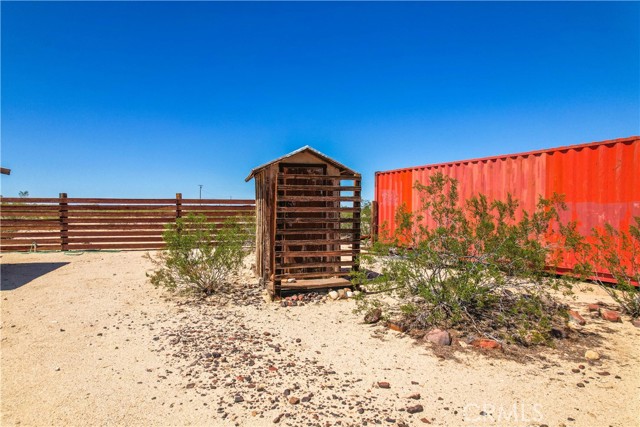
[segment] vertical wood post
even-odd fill
[[[357,201],[352,204],[355,209],[353,213],[353,217],[354,221],[353,225],[354,229],[353,239],[355,243],[352,244],[352,251],[357,252],[356,259],[356,263],[354,263],[353,268],[354,271],[359,271],[360,265],[360,250],[361,228],[361,204],[360,200],[361,194],[361,177],[358,173],[354,181],[354,185],[357,189],[355,190],[353,194]]]
[[[181,218],[182,214],[182,194],[180,193],[176,193],[176,219]]]
[[[59,217],[60,227],[61,251],[67,251],[69,242],[68,241],[69,236],[68,223],[68,214],[67,193],[59,193]]]

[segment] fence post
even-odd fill
[[[59,217],[60,227],[61,251],[68,251],[68,240],[69,236],[68,229],[68,214],[67,193],[59,193]]]
[[[182,214],[182,194],[180,193],[176,193],[176,219],[181,218]]]

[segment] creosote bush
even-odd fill
[[[167,225],[162,237],[166,243],[166,250],[160,251],[156,259],[150,257],[156,267],[154,271],[147,274],[153,284],[174,291],[209,295],[223,292],[231,274],[238,271],[247,253],[247,247],[251,245],[254,235],[252,218],[242,216],[229,218],[220,229],[207,221],[204,215],[191,215],[177,219],[175,223]]]
[[[373,306],[386,306],[388,312],[398,308],[403,322],[411,329],[427,329],[433,327],[458,328],[467,332],[503,341],[532,345],[551,342],[551,330],[554,325],[564,323],[566,308],[556,300],[555,291],[571,292],[571,278],[549,274],[548,265],[556,260],[557,246],[546,239],[547,231],[558,222],[558,210],[565,207],[559,195],[549,199],[540,198],[534,211],[517,215],[518,201],[509,196],[504,200],[489,201],[485,195],[477,195],[460,204],[457,181],[440,173],[431,177],[427,186],[416,182],[415,188],[421,196],[421,207],[415,212],[408,212],[404,206],[396,214],[396,230],[392,235],[386,233],[372,251],[375,260],[382,261],[382,276],[368,281],[364,272],[354,274],[354,279],[368,291],[359,298],[358,311],[367,311]]]
[[[567,238],[567,247],[578,261],[577,269],[581,275],[591,279],[604,290],[619,305],[622,312],[634,318],[640,317],[640,292],[638,288],[640,281],[640,217],[634,217],[632,223],[625,229],[618,230],[608,223],[600,228],[593,228],[588,236],[581,235],[577,230],[577,225],[574,221],[565,226],[563,233]],[[616,283],[611,283],[599,271],[607,271]]]

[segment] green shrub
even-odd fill
[[[167,226],[162,236],[166,244],[166,249],[159,252],[156,259],[151,258],[157,268],[152,272],[147,274],[153,284],[173,291],[203,293],[207,295],[223,292],[231,274],[238,271],[247,252],[247,247],[252,243],[253,235],[252,219],[241,217],[228,219],[220,229],[209,223],[203,215],[196,216],[192,214]]]
[[[597,283],[620,305],[621,311],[635,318],[640,317],[640,293],[634,284],[640,283],[640,217],[634,217],[634,223],[630,224],[627,230],[617,230],[609,224],[606,224],[603,230],[594,229],[591,234],[595,239],[595,249],[594,264],[605,268],[617,282],[613,285],[606,282],[596,273],[593,273]]]
[[[398,309],[406,326],[417,329],[433,327],[457,327],[469,329],[492,338],[529,344],[549,342],[552,324],[561,321],[565,308],[555,300],[553,291],[561,289],[570,292],[570,278],[559,278],[549,273],[546,267],[556,247],[544,237],[558,218],[557,210],[564,207],[561,197],[540,199],[534,212],[523,212],[521,219],[516,219],[518,201],[509,196],[503,201],[490,201],[482,194],[459,204],[458,181],[440,173],[432,176],[427,186],[417,183],[415,187],[421,197],[421,207],[415,212],[410,212],[402,205],[397,213],[395,234],[386,234],[387,244],[378,243],[374,248],[375,259],[382,261],[382,275],[375,280],[366,280],[365,273],[354,273],[354,279],[363,285],[370,294],[359,299],[359,310],[366,311],[373,305],[377,306],[394,300],[387,309],[392,311]],[[426,218],[430,218],[434,226],[427,226]]]

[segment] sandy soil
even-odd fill
[[[2,254],[1,305],[1,425],[246,425],[337,425],[542,426],[640,426],[639,330],[626,320],[620,325],[587,317],[586,303],[608,299],[601,291],[585,289],[573,304],[589,321],[584,330],[600,337],[596,350],[603,356],[600,361],[589,363],[580,356],[584,349],[572,351],[550,349],[525,363],[509,360],[464,347],[444,355],[426,344],[380,326],[363,325],[361,317],[353,314],[353,301],[338,301],[286,308],[263,302],[254,280],[245,272],[248,287],[236,304],[223,308],[167,298],[165,293],[152,287],[144,275],[151,265],[142,252],[59,254]],[[406,408],[420,404],[424,410],[411,415]],[[379,381],[390,382],[389,390],[376,386]],[[288,403],[293,396],[302,400],[299,404]]]

